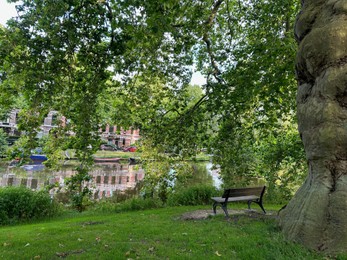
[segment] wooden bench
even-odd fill
[[[240,188],[229,189],[225,189],[224,193],[223,193],[222,197],[214,197],[210,198],[214,201],[213,206],[213,210],[215,215],[216,213],[216,208],[219,204],[220,205],[228,219],[229,215],[227,209],[227,204],[230,202],[243,201],[247,201],[248,203],[248,209],[250,209],[250,206],[252,202],[257,203],[266,215],[266,212],[262,204],[262,200],[265,190],[266,186],[261,186],[263,187]]]

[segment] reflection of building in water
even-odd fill
[[[32,176],[27,176],[26,178],[19,176],[18,175],[9,173],[11,174],[5,174],[1,177],[0,178],[0,186],[23,186],[32,189],[39,189],[43,188],[45,184],[43,179],[39,183],[39,179],[35,178]]]
[[[95,169],[90,173],[93,177],[94,189],[94,198],[111,197],[115,191],[123,191],[127,189],[134,189],[137,183],[144,179],[144,173],[143,169],[137,169],[138,165],[130,165],[112,164],[107,165],[102,165],[104,167]],[[106,166],[107,170],[105,170],[105,166]]]
[[[93,198],[111,197],[115,191],[122,191],[135,188],[136,184],[144,178],[144,171],[137,165],[127,165],[116,163],[112,163],[108,164],[96,165],[90,173],[94,180],[90,183],[90,187],[94,195]],[[71,176],[76,172],[70,168],[65,168],[59,171],[43,174],[39,172],[27,172],[25,176],[12,173],[7,173],[0,176],[0,186],[24,186],[28,188],[37,190],[42,189],[47,185],[51,184],[58,183],[60,187],[64,187],[64,179]]]

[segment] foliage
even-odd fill
[[[9,22],[6,29],[1,30],[1,79],[0,90],[9,97],[19,94],[26,100],[26,106],[23,112],[20,127],[26,130],[29,143],[33,143],[40,122],[48,111],[54,109],[67,119],[66,125],[60,128],[47,150],[51,156],[47,165],[55,165],[54,160],[59,160],[58,151],[68,144],[74,149],[81,164],[78,170],[79,177],[71,179],[69,186],[76,195],[74,200],[79,210],[84,196],[89,197],[85,190],[93,154],[99,146],[98,126],[118,120],[123,126],[139,127],[144,138],[143,147],[157,152],[159,157],[148,163],[148,186],[144,185],[145,193],[166,200],[171,186],[170,167],[175,167],[183,159],[194,156],[202,148],[208,147],[215,156],[214,163],[221,166],[221,173],[226,183],[236,175],[268,177],[273,161],[268,166],[259,149],[266,146],[266,136],[286,131],[282,122],[290,122],[291,130],[295,128],[295,95],[294,60],[296,45],[292,32],[292,28],[299,4],[297,0],[287,0],[274,3],[265,0],[247,1],[220,0],[216,1],[82,1],[35,1],[22,1],[18,6],[18,18]],[[193,65],[205,75],[208,83],[201,88],[188,85]],[[263,162],[263,169],[255,169],[258,162]],[[302,159],[288,155],[286,160]],[[169,160],[158,165],[158,158]]]
[[[159,199],[134,197],[123,201],[119,203],[115,203],[114,201],[108,199],[102,200],[95,204],[91,209],[92,210],[98,212],[115,212],[119,213],[124,212],[151,209],[164,207],[162,203]]]
[[[134,188],[129,188],[123,191],[121,190],[115,190],[113,193],[111,198],[107,198],[107,202],[108,201],[116,203],[119,203],[130,199],[139,197],[140,191],[142,187],[143,183],[142,182],[138,182],[135,186]]]
[[[158,208],[162,207],[162,203],[158,200],[149,198],[145,199],[139,198],[133,198],[131,199],[126,201],[120,205],[116,205],[115,207],[115,211],[118,212],[128,211],[141,210],[149,209]]]
[[[197,186],[192,186],[187,188],[178,190],[170,194],[167,201],[167,205],[170,206],[195,205],[210,205],[211,203],[211,197],[213,196],[217,196],[219,195],[215,187],[206,185],[195,185]]]
[[[263,178],[269,186],[268,195],[273,198],[275,190],[280,194],[276,197],[286,200],[290,197],[302,180],[305,167],[303,148],[296,133],[295,102],[296,85],[294,67],[296,44],[293,34],[292,29],[299,6],[298,1],[287,1],[275,4],[260,0],[249,2],[227,2],[216,9],[217,13],[209,35],[211,48],[209,53],[209,45],[199,51],[201,68],[206,68],[206,73],[210,73],[210,79],[205,87],[206,91],[210,91],[207,104],[209,109],[216,118],[216,134],[210,144],[210,150],[214,155],[213,162],[220,167],[223,180],[225,186],[243,186],[250,185],[254,178]],[[218,74],[214,74],[211,68],[218,69]],[[283,152],[287,149],[297,152]]]
[[[55,216],[58,214],[59,210],[57,205],[51,199],[48,193],[41,191],[36,192],[31,190],[24,187],[6,187],[4,188],[0,188],[0,225],[13,224],[20,222],[36,219],[40,219]]]
[[[141,159],[142,165],[146,173],[141,189],[141,193],[144,197],[159,198],[164,203],[166,202],[171,193],[175,192],[183,187],[193,186],[196,183],[204,183],[212,186],[212,178],[207,172],[205,163],[200,165],[191,161],[182,160],[182,156],[161,150],[164,146],[153,146],[146,143],[151,139],[146,139],[146,141],[142,142],[142,150]]]
[[[2,130],[4,129],[0,129],[0,157],[2,157],[5,153],[7,149],[8,145],[7,140],[7,134]]]
[[[84,167],[78,166],[76,169],[77,173],[66,179],[65,182],[67,186],[68,194],[70,194],[71,198],[72,206],[78,210],[80,212],[82,212],[86,207],[88,200],[91,195],[91,191],[88,187],[88,183],[91,181],[92,177],[88,174],[88,170]]]
[[[19,165],[23,164],[26,162],[28,162],[30,154],[31,149],[32,149],[35,147],[28,137],[29,136],[22,135],[8,150],[8,158],[11,159],[19,159]]]
[[[219,135],[220,142],[225,142],[218,149],[214,150],[215,154],[214,161],[219,164],[225,187],[256,185],[259,180],[264,180],[267,187],[266,198],[267,200],[278,203],[284,203],[290,199],[301,184],[306,176],[307,165],[304,153],[303,146],[298,134],[293,126],[284,124],[282,127],[265,136],[256,130],[248,134],[244,132],[238,131],[231,138],[229,131],[225,132],[226,137]]]
[[[281,203],[289,201],[297,190],[301,185],[306,177],[307,173],[307,164],[302,143],[297,132],[290,129],[288,131],[273,133],[276,135],[270,135],[261,142],[256,148],[256,154],[258,157],[258,162],[254,169],[266,180],[267,186],[267,201],[272,202]]]
[[[169,161],[151,161],[145,163],[143,167],[146,172],[145,177],[143,182],[142,193],[145,198],[159,198],[162,202],[166,202],[168,194],[173,187],[174,183],[174,179],[175,177],[172,170],[170,169],[170,165]]]

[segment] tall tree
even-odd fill
[[[165,141],[173,136],[180,138],[168,140],[168,148],[178,145],[181,138],[192,142],[186,147],[180,145],[179,149],[196,149],[196,143],[203,140],[206,126],[213,125],[218,133],[218,141],[214,147],[218,160],[226,177],[233,158],[227,154],[236,154],[241,143],[252,143],[264,133],[278,127],[287,120],[292,121],[295,101],[295,89],[293,68],[294,44],[290,29],[298,6],[297,0],[272,1],[262,0],[243,1],[227,0],[190,1],[186,0],[155,0],[141,1],[89,0],[83,1],[66,0],[24,1],[18,7],[19,17],[9,24],[4,42],[9,41],[11,48],[0,54],[3,58],[1,65],[7,74],[1,85],[3,93],[22,93],[27,100],[30,113],[23,120],[33,129],[38,126],[38,121],[49,109],[54,108],[72,120],[69,126],[77,135],[74,145],[82,162],[80,178],[75,183],[82,183],[90,165],[91,155],[97,144],[97,127],[101,122],[99,101],[108,90],[132,96],[133,105],[150,105],[154,82],[161,82],[165,88],[165,98],[179,99],[172,103],[163,105],[156,102],[150,110],[138,109],[144,113],[151,111],[151,115],[156,115],[155,119],[143,116],[150,138]],[[312,247],[321,249],[342,248],[347,236],[342,226],[346,223],[342,216],[345,168],[345,133],[343,124],[345,119],[345,93],[343,77],[345,46],[342,30],[344,23],[345,4],[341,1],[306,0],[295,30],[300,43],[298,59],[298,75],[300,84],[298,97],[300,128],[310,166],[310,173],[308,179],[295,198],[281,214],[281,222],[288,237],[299,240]],[[207,78],[202,95],[193,105],[185,99],[185,87],[190,75],[190,68],[194,59]],[[335,243],[334,232],[341,238],[342,243]],[[319,38],[323,33],[329,36],[330,32],[335,32],[331,37]],[[71,187],[83,193],[82,185]],[[134,108],[128,108],[120,111],[134,113]],[[114,79],[115,74],[123,79]]]
[[[295,27],[295,35],[299,43],[296,66],[298,81],[297,107],[299,131],[303,141],[309,166],[309,172],[306,181],[280,215],[280,223],[287,237],[300,242],[313,249],[325,251],[347,251],[347,219],[346,215],[347,201],[347,113],[346,109],[347,105],[347,67],[346,63],[347,47],[346,21],[347,5],[345,0],[335,0],[331,1],[323,0],[304,0]]]

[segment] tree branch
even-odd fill
[[[212,44],[211,40],[209,36],[209,32],[212,27],[214,21],[217,14],[219,8],[224,1],[225,0],[217,0],[214,4],[210,15],[206,21],[205,24],[206,24],[205,29],[205,33],[203,34],[203,38],[202,38],[205,43],[207,48],[207,52],[209,56],[211,65],[213,69],[212,73],[215,79],[220,83],[224,81],[218,76],[222,73],[221,72],[216,61],[215,56],[212,49]]]

